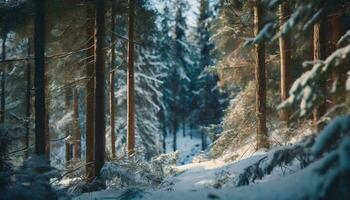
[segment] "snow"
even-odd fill
[[[170,200],[197,199],[205,199],[217,197],[221,199],[302,199],[307,194],[313,192],[314,186],[317,186],[318,181],[318,177],[314,175],[313,169],[318,166],[317,162],[304,170],[288,176],[282,177],[277,177],[277,175],[272,175],[261,181],[257,184],[253,184],[249,186],[239,187],[234,187],[232,179],[242,172],[245,168],[267,155],[265,154],[258,154],[246,159],[236,162],[227,163],[222,160],[213,160],[200,163],[193,163],[177,167],[180,172],[180,174],[170,178],[157,188],[145,189],[142,196],[137,196],[131,199],[166,199]],[[114,198],[119,196],[124,192],[121,190],[110,190],[84,194],[75,199],[99,199]],[[223,174],[227,174],[230,179],[224,186],[218,189],[213,188]]]
[[[177,133],[177,149],[179,152],[179,164],[184,164],[191,163],[193,159],[194,156],[198,155],[201,151],[201,136],[198,130],[190,130],[187,126],[186,129],[186,134],[184,138],[182,131],[182,127],[181,129],[180,127]],[[166,152],[168,153],[173,151],[173,136],[172,134],[168,134],[166,138]],[[192,140],[191,137],[191,133],[192,135]]]

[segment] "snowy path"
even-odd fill
[[[240,173],[243,169],[264,156],[265,155],[257,155],[248,159],[235,163],[230,163],[228,164],[220,160],[216,160],[199,163],[195,163],[179,166],[178,169],[183,172],[176,176],[170,178],[157,188],[140,188],[128,190],[110,190],[88,193],[78,197],[75,199],[147,199],[151,200],[158,199],[169,199],[173,200],[180,199],[182,200],[187,199],[198,199],[215,198],[219,190],[214,188],[221,176],[222,175],[234,176],[236,174]],[[133,192],[134,194],[125,198],[125,193],[129,192]],[[229,182],[226,186],[230,185]]]
[[[125,200],[129,199],[144,200],[200,200],[204,199],[251,200],[258,200],[262,199],[275,200],[286,200],[305,199],[307,194],[314,194],[320,180],[314,173],[314,168],[318,166],[320,162],[315,162],[308,167],[291,175],[281,176],[274,174],[267,176],[257,184],[253,184],[237,188],[234,186],[233,179],[236,176],[245,168],[265,156],[267,154],[258,154],[246,159],[231,163],[226,163],[223,161],[215,160],[199,163],[195,163],[179,166],[178,169],[184,171],[177,176],[171,177],[160,186],[156,188],[132,188],[120,190],[108,190],[84,194],[75,198],[77,200],[88,199],[118,199]]]

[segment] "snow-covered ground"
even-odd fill
[[[177,133],[177,151],[179,151],[179,164],[184,165],[182,164],[187,164],[192,162],[194,156],[198,155],[201,151],[201,136],[198,130],[191,130],[188,128],[186,128],[185,137],[183,134],[182,129],[179,129]],[[168,153],[173,152],[173,136],[174,135],[170,134],[166,137],[166,152]]]
[[[298,172],[286,176],[282,176],[278,173],[274,173],[255,184],[241,187],[235,187],[233,179],[247,167],[266,156],[269,153],[258,153],[249,158],[235,162],[226,163],[222,160],[213,160],[200,163],[193,163],[176,167],[182,172],[177,175],[170,178],[157,188],[132,188],[121,190],[108,190],[84,194],[75,198],[76,200],[85,199],[141,199],[152,200],[157,199],[161,200],[166,199],[166,200],[205,199],[266,199],[272,200],[291,199],[303,199],[304,195],[312,193],[318,181],[318,176],[314,175],[313,169],[318,165],[317,162]]]

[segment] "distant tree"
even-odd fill
[[[177,0],[175,3],[176,7],[173,49],[173,54],[174,64],[171,68],[166,83],[168,89],[169,99],[169,110],[171,114],[168,118],[171,122],[173,137],[173,150],[176,151],[177,134],[179,129],[182,128],[183,135],[186,135],[186,120],[188,113],[188,106],[189,98],[188,100],[190,78],[189,77],[189,57],[190,53],[186,33],[187,27],[186,18],[184,14],[184,10],[186,6],[183,1]]]
[[[34,21],[35,25],[34,26],[34,41],[35,63],[35,74],[34,78],[35,98],[35,151],[36,155],[44,155],[45,153],[46,142],[45,139],[45,125],[46,111],[45,106],[46,108],[45,101],[45,2],[41,0],[35,0],[34,3],[35,18]]]
[[[102,168],[104,164],[105,156],[105,92],[104,94],[105,86],[105,82],[104,67],[105,63],[104,52],[105,23],[105,0],[95,0],[96,9],[95,28],[96,28],[95,39],[95,74],[96,78],[95,85],[95,123],[94,158],[95,176],[99,176]]]
[[[135,147],[135,100],[134,95],[135,97],[134,72],[134,19],[135,5],[136,1],[134,0],[129,0],[129,11],[128,15],[129,19],[128,24],[128,63],[127,86],[127,142],[128,154],[131,155],[134,153]]]
[[[223,95],[220,91],[218,85],[218,76],[214,73],[210,73],[207,69],[214,64],[214,61],[216,57],[214,49],[215,49],[215,44],[211,41],[212,31],[211,23],[214,18],[213,13],[210,9],[209,2],[208,0],[200,0],[200,11],[198,19],[196,42],[197,53],[196,58],[197,61],[195,66],[191,67],[191,74],[190,72],[191,81],[190,85],[192,89],[191,106],[191,112],[192,123],[194,123],[198,126],[205,127],[214,124],[219,124],[225,105],[221,103],[223,99]],[[207,135],[201,130],[202,144],[202,148],[203,150],[207,148]]]
[[[162,88],[162,94],[163,96],[161,102],[161,109],[159,114],[161,123],[162,135],[163,152],[166,153],[166,138],[168,134],[168,129],[170,125],[169,123],[170,99],[171,101],[172,91],[168,89],[172,83],[168,81],[170,68],[173,68],[174,62],[173,56],[171,51],[173,50],[172,45],[173,40],[170,35],[171,29],[171,24],[170,26],[171,18],[171,13],[168,5],[166,5],[163,11],[161,23],[161,27],[159,32],[158,43],[160,59],[164,64],[163,69],[161,72],[165,75],[163,75],[161,80],[163,81]]]
[[[255,58],[256,62],[255,67],[256,94],[256,108],[257,130],[257,144],[256,149],[264,148],[268,148],[269,146],[267,131],[266,122],[266,80],[265,57],[265,46],[264,42],[259,42],[261,43],[256,44],[256,53]],[[254,35],[257,36],[261,30],[263,26],[263,9],[262,4],[260,0],[255,0],[253,9],[254,11]]]

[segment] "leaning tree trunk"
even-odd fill
[[[73,111],[73,120],[74,138],[74,152],[73,156],[74,160],[78,160],[80,159],[81,149],[81,136],[79,118],[79,92],[77,88],[75,88],[74,91]]]
[[[260,43],[255,45],[256,53],[255,61],[256,59],[255,70],[256,92],[256,108],[257,130],[257,144],[256,149],[264,148],[268,148],[269,146],[267,131],[266,122],[266,89],[265,54],[265,46],[264,41]],[[260,1],[256,0],[254,7],[254,33],[256,37],[263,27],[262,16],[263,18],[262,7]]]
[[[110,82],[110,93],[109,98],[110,96],[109,102],[110,106],[109,111],[110,109],[110,116],[111,140],[111,148],[112,158],[114,159],[116,158],[115,135],[115,93],[114,95],[115,87],[115,77],[116,57],[115,51],[116,45],[116,38],[114,32],[115,31],[116,15],[115,3],[113,0],[112,5],[112,10],[111,29],[112,33],[111,34],[111,41],[112,45],[111,50],[111,58],[110,77],[109,76]]]
[[[128,36],[129,34],[128,49],[128,65],[127,86],[127,138],[128,154],[129,156],[133,154],[134,154],[135,142],[135,110],[134,77],[134,16],[135,4],[135,0],[129,0],[129,31]]]
[[[281,77],[281,101],[283,101],[287,100],[290,87],[290,81],[291,71],[290,67],[291,63],[291,51],[290,38],[287,34],[286,36],[280,37],[279,41],[280,51],[280,69]],[[280,27],[282,28],[283,24],[287,21],[287,19],[290,15],[290,10],[288,4],[288,2],[283,2],[279,7],[279,17]],[[288,126],[289,123],[290,111],[289,109],[285,109],[281,111],[281,115],[282,119]]]
[[[319,22],[314,25],[313,40],[314,59],[315,61],[319,60],[323,60],[326,58],[327,54],[327,44],[326,33],[327,23],[325,18],[322,18],[320,22]],[[326,97],[324,97],[321,102],[317,105],[313,112],[313,125],[316,132],[318,132],[322,129],[323,125],[320,122],[321,117],[325,114],[326,110]],[[319,82],[320,86],[320,87],[324,94],[325,96],[327,84],[326,80],[322,80]]]
[[[45,1],[39,0],[35,0],[35,21],[34,30],[35,64],[35,74],[34,78],[35,98],[35,155],[45,155],[45,121],[46,116],[45,103],[45,26],[44,28],[45,21]]]
[[[87,39],[87,50],[86,71],[86,75],[88,79],[86,83],[86,176],[88,181],[92,181],[94,176],[94,167],[93,163],[94,159],[94,110],[95,86],[94,62],[95,58],[94,51],[94,39],[95,29],[94,31],[95,11],[94,6],[88,3],[87,8],[86,35]]]
[[[3,123],[4,123],[5,119],[5,77],[5,68],[3,65],[2,68],[0,70],[1,74],[1,78],[0,83],[1,87],[0,108],[0,124]],[[6,46],[7,34],[4,34],[2,44],[2,60],[5,61],[6,57]]]
[[[95,45],[95,74],[96,78],[95,87],[95,141],[94,152],[95,176],[99,176],[101,169],[104,165],[105,151],[105,97],[104,90],[105,86],[104,63],[104,47],[105,25],[105,0],[96,0],[96,19],[95,26],[96,24]]]
[[[27,80],[26,87],[26,110],[25,129],[26,130],[25,137],[25,143],[26,149],[25,154],[25,158],[28,158],[29,156],[29,150],[30,132],[30,126],[31,108],[31,98],[32,80],[32,75],[31,64],[29,60],[27,62],[26,78]],[[31,48],[31,41],[32,40],[28,39],[28,49],[27,56],[30,57],[32,49]]]

